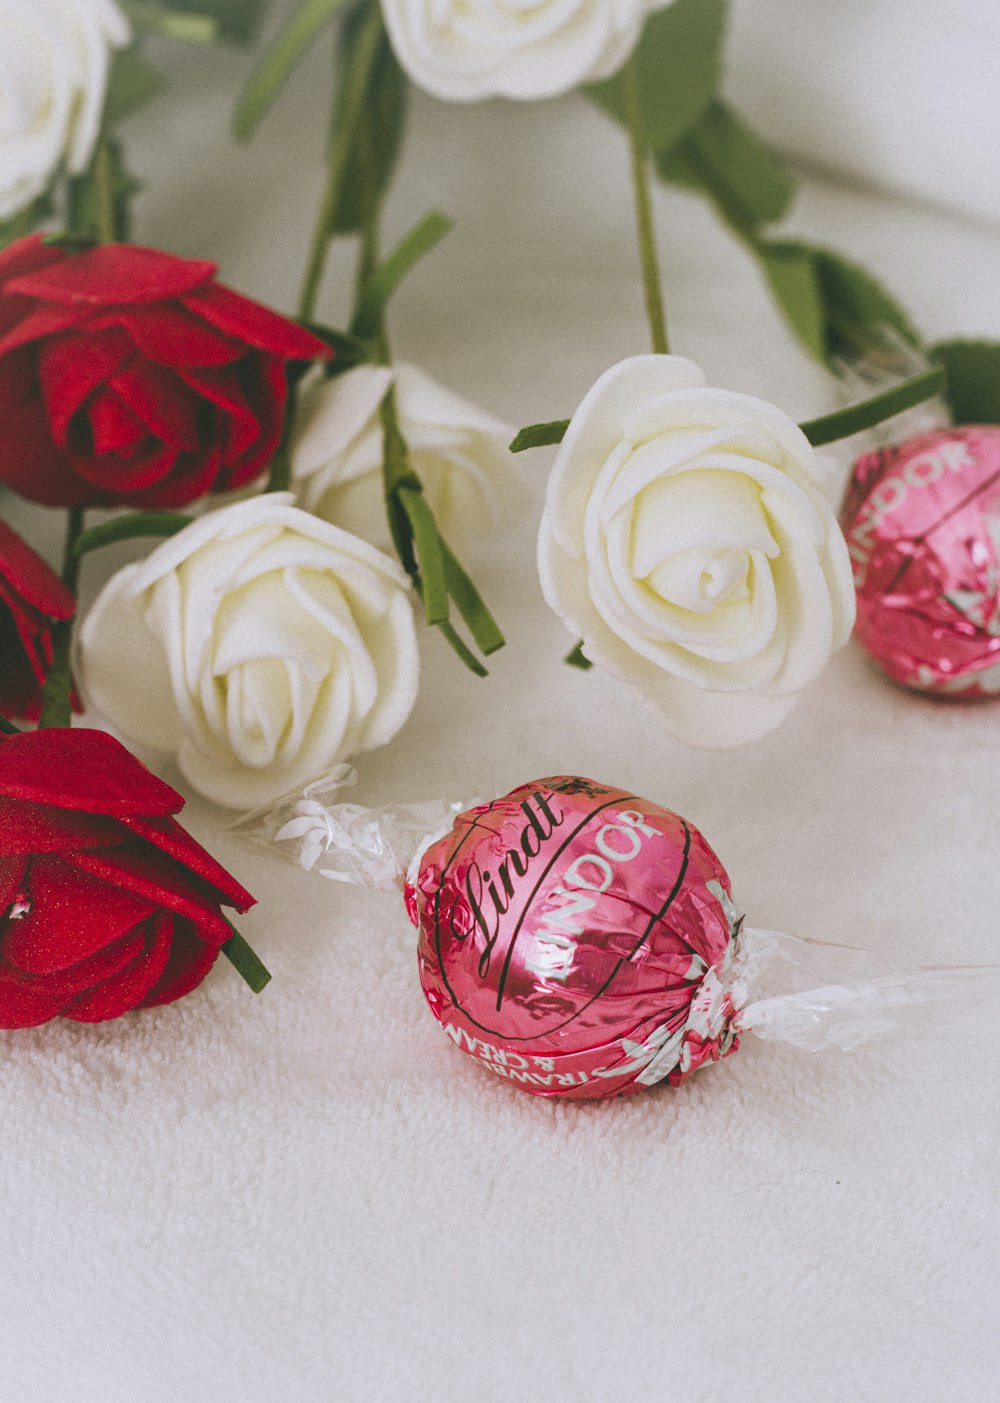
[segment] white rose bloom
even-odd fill
[[[291,495],[275,492],[205,514],[155,549],[143,562],[123,568],[106,585],[84,621],[79,642],[79,675],[86,699],[134,742],[177,755],[179,768],[193,787],[220,804],[249,808],[293,791],[346,757],[390,741],[407,718],[417,692],[418,656],[406,578],[396,563],[366,543],[294,507]]]
[[[302,396],[292,449],[292,474],[301,506],[385,548],[390,542],[382,486],[383,430],[378,408],[394,380],[397,417],[415,469],[441,532],[454,547],[496,528],[519,477],[508,450],[514,430],[435,382],[417,367],[403,363],[391,368],[362,365],[331,379],[323,379]]]
[[[90,160],[101,123],[111,50],[130,41],[130,25],[113,0],[0,0],[0,218],[9,218],[40,195],[63,163],[70,174],[82,174]]]
[[[701,369],[681,357],[649,355],[622,361],[600,378],[584,399],[568,428],[553,466],[539,538],[539,568],[544,598],[584,643],[585,656],[626,680],[661,713],[672,733],[691,744],[724,748],[756,739],[782,721],[802,687],[818,675],[832,651],[847,640],[854,620],[854,594],[845,541],[820,487],[816,454],[797,425],[776,407],[748,395],[706,387]]]
[[[648,13],[667,6],[672,0],[381,0],[385,24],[399,62],[415,84],[445,101],[472,101],[497,96],[523,100],[547,98],[570,91],[581,84],[611,76],[623,65],[637,42]]]

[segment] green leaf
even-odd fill
[[[165,83],[163,77],[141,57],[134,47],[116,53],[113,58],[108,82],[104,112],[104,123],[106,127],[114,125],[146,104],[161,91]]]
[[[409,91],[409,83],[395,56],[387,35],[382,27],[363,100],[364,120],[354,126],[339,197],[330,226],[330,234],[360,233],[366,222],[366,210],[376,211],[392,178],[405,128]],[[340,50],[340,78],[333,116],[333,130],[344,117],[342,107],[351,89],[347,80],[366,15],[364,7],[358,7],[345,21]]]
[[[938,344],[930,352],[932,358],[946,368],[948,377],[948,399],[956,424],[983,423],[1000,423],[1000,343],[977,340],[954,340]]]
[[[807,351],[820,362],[828,358],[825,309],[814,257],[809,249],[793,243],[763,242],[756,246],[756,251],[771,292],[786,318],[791,328]]]
[[[375,336],[381,325],[386,305],[400,283],[416,262],[434,247],[453,227],[452,221],[439,211],[431,211],[411,230],[376,270],[361,295],[351,328],[351,335],[364,339]]]
[[[442,635],[446,640],[466,667],[477,676],[483,678],[488,676],[488,671],[472,652],[458,634],[450,622],[446,621],[437,625]]]
[[[639,74],[646,143],[654,153],[672,148],[700,120],[716,93],[721,79],[721,51],[726,22],[726,0],[678,0],[672,5],[653,14],[647,22],[636,53]],[[620,74],[584,89],[595,102],[617,120],[625,123],[624,81]]]
[[[262,56],[250,77],[238,102],[233,119],[233,133],[237,140],[244,141],[249,139],[297,65],[317,37],[343,7],[347,0],[299,0],[299,4],[283,28]]]
[[[73,549],[75,555],[81,556],[108,545],[127,540],[145,537],[170,537],[191,523],[195,518],[184,513],[166,512],[140,512],[118,516],[106,522],[83,531],[75,541]]]
[[[853,361],[870,352],[884,348],[887,329],[917,348],[921,341],[904,310],[870,273],[833,251],[801,241],[751,241],[751,245],[760,260],[772,290],[796,335],[811,354],[835,369],[842,360]]]
[[[869,429],[925,401],[945,392],[947,388],[947,376],[943,367],[939,366],[912,377],[901,383],[866,400],[830,414],[801,424],[800,428],[814,447],[820,447]]]
[[[11,735],[16,735],[21,734],[21,729],[2,715],[0,715],[0,733]]]
[[[233,932],[232,936],[221,945],[221,951],[230,962],[244,981],[255,994],[261,992],[271,980],[271,974],[250,945],[228,919],[224,917]]]
[[[444,564],[446,587],[477,646],[484,655],[488,656],[505,645],[505,639],[503,634],[472,581],[453,553],[443,537],[439,537]]]
[[[183,12],[210,16],[215,22],[220,39],[239,45],[247,45],[254,40],[270,0],[170,0],[166,8],[174,12]]]
[[[832,251],[822,248],[813,249],[825,309],[828,358],[856,356],[883,344],[885,328],[889,328],[914,347],[920,347],[921,340],[902,307],[880,283],[864,269]]]
[[[528,449],[560,443],[565,435],[570,423],[569,418],[526,426],[520,429],[509,446],[509,452],[518,453]]]
[[[432,513],[419,487],[404,485],[398,489],[397,496],[411,524],[420,575],[420,590],[428,623],[433,625],[447,622],[449,615],[448,591],[445,579],[445,565],[441,539]]]
[[[136,30],[187,43],[211,43],[218,37],[219,27],[215,18],[206,13],[187,13],[150,3],[139,3],[133,0],[124,7]]]
[[[583,653],[584,642],[581,639],[575,646],[564,658],[564,663],[582,670],[588,670],[594,665]]]
[[[664,179],[704,193],[712,199],[727,222],[740,232],[753,232],[783,217],[794,193],[794,181],[774,154],[728,105],[716,99],[710,105],[700,120],[672,150],[661,151],[656,159],[657,170]]]

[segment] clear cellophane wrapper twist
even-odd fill
[[[903,1023],[907,1009],[963,998],[995,972],[993,967],[940,967],[881,972],[874,952],[747,926],[734,900],[724,867],[697,829],[674,813],[626,791],[573,776],[533,781],[490,803],[441,802],[376,809],[336,801],[351,774],[343,768],[294,797],[244,818],[233,827],[246,838],[331,881],[403,893],[408,914],[419,930],[418,965],[427,1005],[451,1040],[489,1071],[534,1094],[585,1099],[630,1094],[665,1080],[676,1086],[701,1067],[731,1055],[747,1033],[807,1050],[850,1050]]]

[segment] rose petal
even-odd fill
[[[260,420],[248,400],[237,367],[200,367],[190,370],[180,369],[180,376],[202,401],[215,406],[223,412],[218,416],[216,428],[224,462],[231,463],[237,461],[253,447],[261,433]]]
[[[97,337],[78,335],[53,340],[41,348],[38,361],[38,371],[53,438],[62,448],[67,445],[73,419],[88,397],[115,372],[132,351],[128,338],[114,329],[105,336]]]
[[[0,250],[0,290],[7,291],[5,285],[12,279],[48,267],[65,259],[67,255],[63,247],[46,243],[44,234],[36,233],[13,242]]]
[[[236,340],[284,359],[329,359],[332,354],[328,346],[311,332],[264,306],[218,283],[207,283],[195,292],[181,299],[184,306],[220,331]]]
[[[0,852],[7,854],[54,852],[103,847],[129,841],[129,834],[118,822],[109,817],[15,799],[0,792]]]
[[[78,1022],[97,1022],[117,1018],[144,1000],[164,973],[169,959],[174,929],[174,918],[166,912],[158,912],[148,920],[142,952],[129,967],[109,978],[94,985],[85,993],[66,1005],[61,1012],[63,1016]]]
[[[172,369],[134,362],[117,371],[109,380],[109,386],[147,427],[148,432],[165,444],[187,452],[199,448],[198,404],[182,385],[181,380]]]
[[[25,978],[0,965],[0,1029],[15,1029],[40,1026],[59,1014],[67,996],[61,987],[48,988],[46,981]]]
[[[60,261],[17,274],[7,281],[7,290],[44,301],[88,307],[116,306],[158,301],[185,296],[214,276],[217,265],[208,261],[185,259],[153,249],[130,244],[106,244],[79,252],[70,253]]]
[[[346,475],[336,470],[351,444],[371,422],[393,381],[393,372],[389,367],[357,366],[332,380],[323,380],[302,396],[303,403],[298,415],[292,457],[293,479],[309,478],[306,501],[312,506],[332,480],[342,481]],[[358,470],[351,470],[351,475],[369,470],[370,465],[366,464]],[[381,452],[381,431],[374,436]],[[334,475],[321,470],[333,466]]]
[[[204,939],[221,945],[232,932],[219,910],[217,898],[207,890],[206,885],[182,868],[165,853],[144,844],[136,843],[125,847],[68,855],[64,860],[81,870],[115,887],[167,908],[193,921]]]
[[[32,351],[14,352],[0,361],[0,421],[4,425],[0,438],[0,480],[29,500],[47,505],[66,506],[91,500],[92,490],[78,480],[53,442],[44,400],[37,392],[37,372]]]
[[[90,332],[120,326],[144,359],[172,367],[206,366],[228,364],[246,355],[246,344],[218,332],[178,303],[162,302],[154,305],[135,305],[89,316],[85,324],[86,330]]]
[[[3,958],[25,973],[42,975],[69,968],[118,940],[153,913],[157,903],[96,878],[64,856],[44,855],[32,858],[26,883],[31,907],[20,919],[8,921]]]
[[[245,444],[238,458],[234,456],[241,443],[236,435],[226,441],[223,465],[218,477],[218,490],[232,490],[250,481],[269,465],[280,444],[284,429],[287,394],[287,379],[285,363],[274,357],[261,355],[246,359],[239,367],[240,378],[248,404],[252,405],[257,425],[254,437]]]
[[[243,913],[256,903],[256,899],[223,867],[173,818],[130,818],[121,821],[131,832],[154,845],[197,877],[215,889],[217,899]]]
[[[0,790],[13,798],[98,814],[150,816],[176,813],[183,807],[184,799],[139,762],[122,744],[105,732],[81,728],[52,728],[0,738]]]
[[[202,982],[218,956],[218,947],[201,940],[194,926],[180,918],[174,920],[173,935],[167,964],[159,981],[135,1006],[145,1008],[162,1005],[175,1001],[190,992]]]
[[[624,425],[640,403],[676,390],[683,390],[704,384],[704,374],[695,364],[679,356],[646,355],[623,360],[601,376],[584,398],[573,417],[557,453],[548,482],[545,510],[552,528],[566,549],[582,522],[598,470],[625,438]],[[581,467],[593,463],[593,475]]]
[[[0,575],[9,582],[26,603],[52,619],[67,619],[73,616],[76,606],[74,596],[51,567],[6,524],[0,520]]]
[[[86,314],[74,306],[44,304],[36,305],[27,304],[26,313],[9,327],[0,339],[0,356],[7,355],[24,346],[53,337],[58,333],[77,329],[86,318]]]
[[[96,454],[120,453],[125,455],[147,436],[147,429],[144,423],[129,409],[112,389],[106,387],[92,398],[87,414],[90,428],[93,449]]]

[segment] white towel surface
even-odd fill
[[[0,1398],[18,1403],[586,1403],[652,1398],[698,1403],[988,1403],[998,1396],[997,1264],[1000,1250],[997,1004],[973,1002],[850,1055],[807,1055],[754,1041],[686,1085],[607,1104],[548,1104],[484,1075],[454,1049],[426,1012],[417,982],[413,932],[395,900],[337,887],[256,854],[222,832],[229,816],[194,800],[186,822],[261,900],[242,927],[273,970],[273,983],[255,1000],[226,965],[181,1004],[93,1028],[64,1024],[1,1036]],[[753,923],[877,948],[883,964],[997,959],[1000,703],[948,707],[902,694],[848,648],[773,737],[737,753],[699,754],[678,746],[611,680],[560,663],[570,641],[538,597],[529,527],[474,568],[511,641],[484,682],[468,676],[436,638],[424,638],[425,682],[414,718],[394,745],[363,762],[360,801],[502,791],[532,775],[574,770],[635,788],[690,817],[718,850]],[[623,141],[580,100],[545,107],[449,109],[421,100],[387,221],[393,238],[433,204],[457,216],[457,229],[401,290],[391,318],[396,351],[515,423],[564,416],[608,363],[646,346]],[[242,66],[237,57],[167,52],[180,86],[134,125],[133,156],[150,179],[139,234],[179,252],[217,257],[234,285],[290,307],[320,184],[322,56],[306,68],[248,153],[229,152],[223,131]],[[744,256],[694,198],[657,195],[674,343],[724,385],[765,395],[802,417],[832,405],[830,384],[794,348]],[[941,216],[810,183],[794,227],[863,258],[889,279],[929,334],[1000,331],[999,237]],[[349,297],[349,260],[337,254],[322,310],[338,319]],[[37,530],[40,513],[3,499],[3,513]],[[87,563],[88,594],[123,555]],[[541,490],[549,456],[525,463]]]
[[[733,0],[729,89],[738,106],[766,137],[797,157],[864,182],[949,207],[1000,224],[1000,8],[994,0],[796,0]]]

